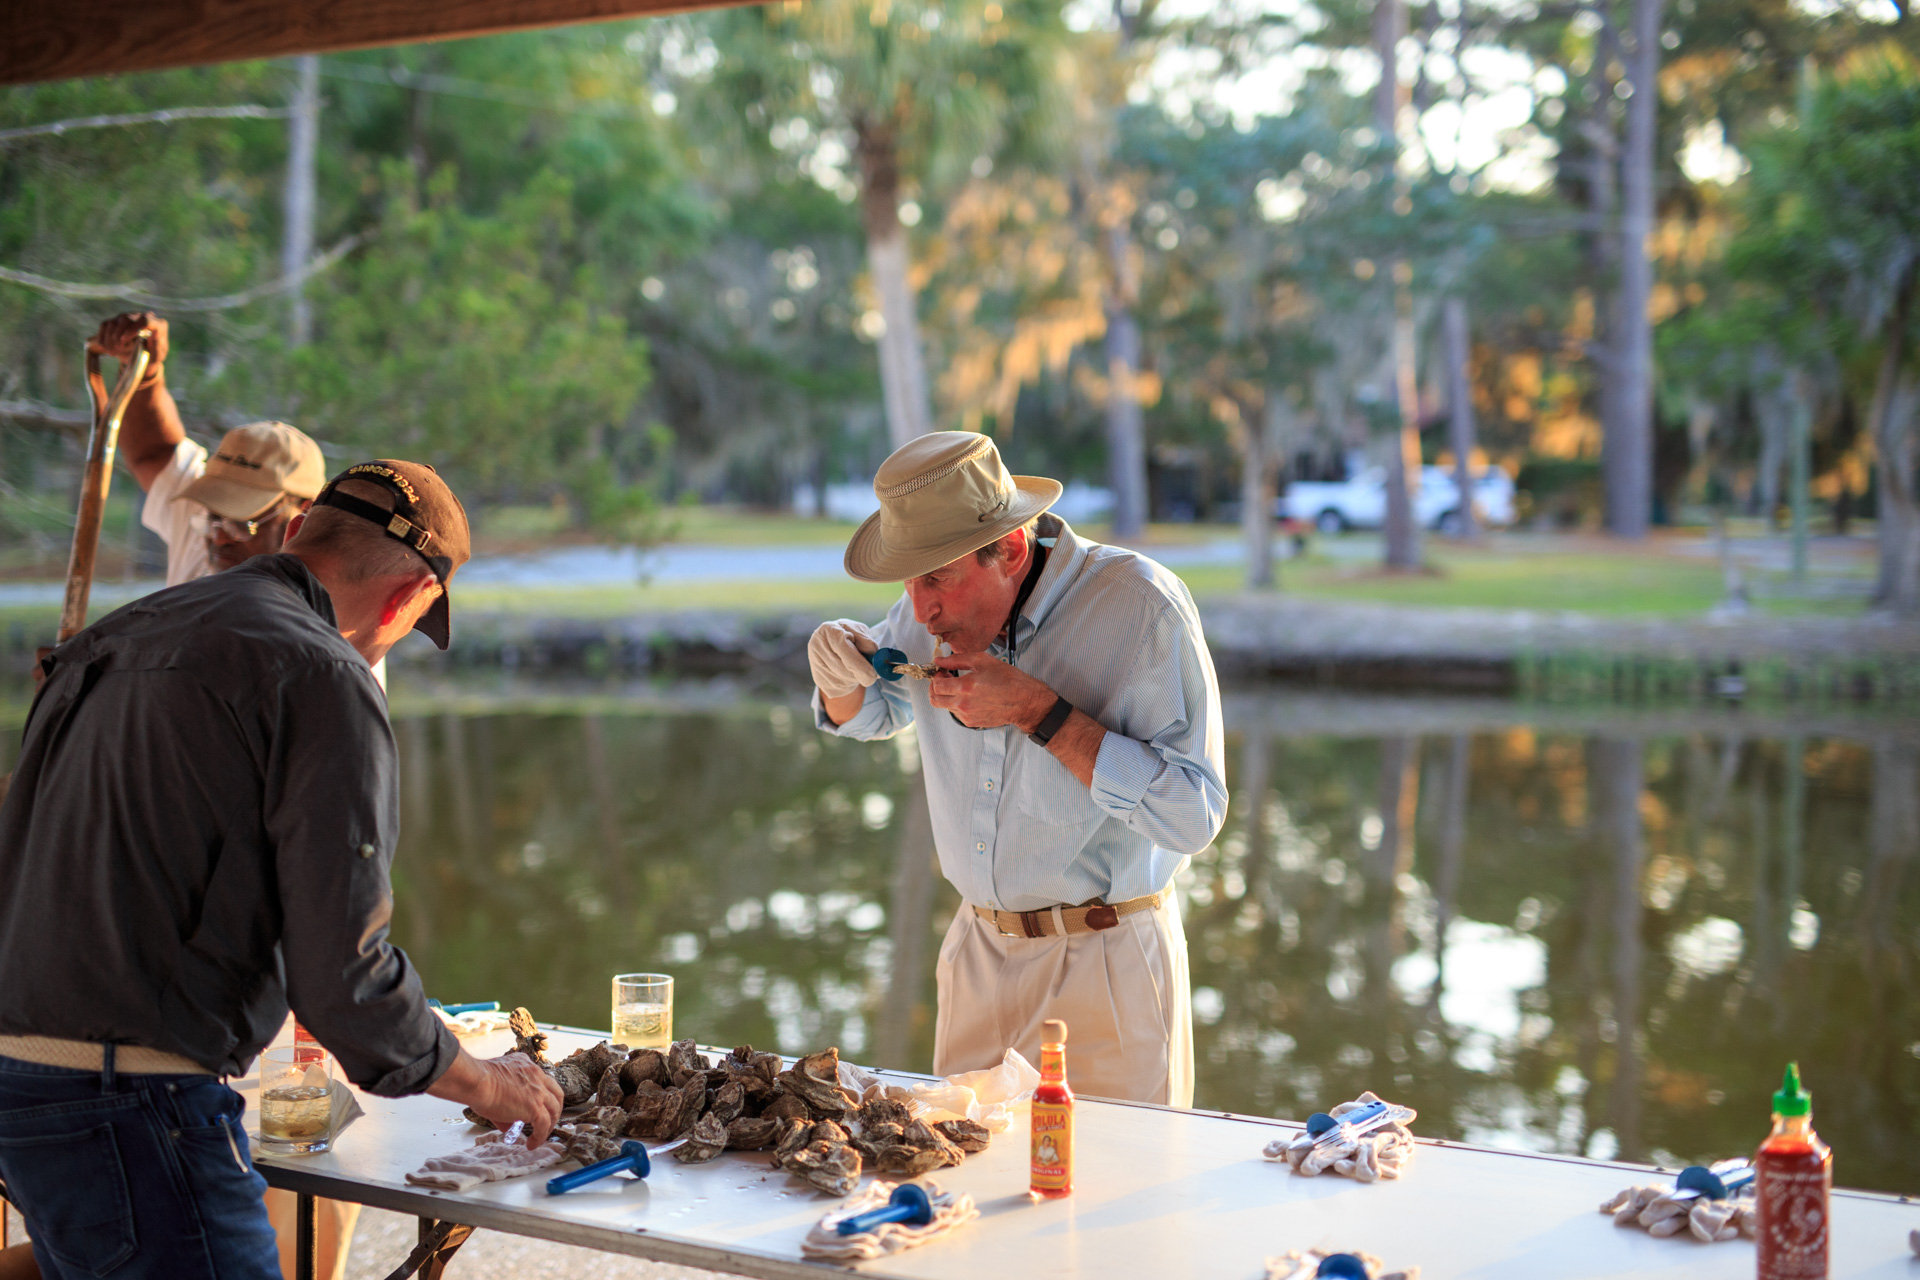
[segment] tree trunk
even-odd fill
[[[295,59],[296,80],[289,119],[289,153],[284,195],[284,217],[281,262],[282,275],[289,278],[306,266],[313,253],[316,204],[316,164],[319,115],[319,56],[307,55]],[[289,291],[289,342],[294,347],[304,346],[311,339],[311,310],[302,284]]]
[[[1385,563],[1388,568],[1408,570],[1420,564],[1419,536],[1411,498],[1420,463],[1415,335],[1411,294],[1411,264],[1396,256],[1390,263],[1386,283],[1392,298],[1390,342],[1393,386],[1399,424],[1395,448],[1391,451],[1386,470]],[[1397,75],[1397,45],[1406,32],[1406,13],[1403,0],[1376,0],[1372,33],[1381,71],[1373,99],[1373,122],[1386,156],[1382,182],[1393,182],[1405,194],[1396,180],[1397,126],[1401,107],[1408,102],[1408,89]]]
[[[1140,331],[1132,309],[1137,302],[1137,275],[1133,266],[1130,240],[1125,225],[1117,224],[1105,230],[1110,284],[1104,304],[1106,323],[1104,346],[1107,380],[1105,415],[1109,460],[1109,476],[1113,495],[1112,536],[1119,538],[1138,537],[1146,528],[1148,492],[1143,410],[1139,400]]]
[[[1879,482],[1877,522],[1880,551],[1879,571],[1873,602],[1878,607],[1900,613],[1920,612],[1920,507],[1916,503],[1916,455],[1914,422],[1920,391],[1903,371],[1904,348],[1920,279],[1920,273],[1910,270],[1901,286],[1892,315],[1887,320],[1871,412]]]
[[[860,125],[856,127],[858,156],[862,178],[861,203],[869,268],[884,325],[877,342],[884,402],[892,449],[932,431],[931,411],[917,321],[916,301],[910,275],[910,257],[905,229],[898,219],[899,183],[897,144],[891,131],[879,126]]]
[[[1812,399],[1809,388],[1810,381],[1804,372],[1796,369],[1789,374],[1788,383],[1791,417],[1790,428],[1789,487],[1791,574],[1795,583],[1805,583],[1808,567],[1808,535],[1810,496]]]
[[[1617,142],[1603,101],[1594,112],[1590,139],[1595,149],[1588,176],[1588,216],[1593,229],[1588,252],[1589,271],[1593,284],[1593,337],[1588,349],[1597,369],[1597,407],[1603,443],[1619,437],[1623,403],[1618,375],[1617,253],[1618,241],[1613,229],[1616,207]]]
[[[1454,475],[1457,493],[1455,536],[1465,539],[1475,538],[1479,531],[1474,505],[1474,487],[1471,458],[1476,446],[1476,427],[1473,410],[1470,374],[1470,327],[1465,300],[1455,297],[1446,300],[1444,310],[1447,385],[1449,390],[1450,443],[1455,456]]]
[[[1241,486],[1242,528],[1246,546],[1246,586],[1256,591],[1275,587],[1272,532],[1277,470],[1284,456],[1290,415],[1285,393],[1279,386],[1266,389],[1259,427],[1248,424],[1245,431],[1246,443]]]
[[[1622,169],[1621,261],[1617,337],[1614,347],[1620,396],[1619,416],[1606,437],[1603,458],[1609,527],[1620,538],[1644,538],[1650,521],[1652,489],[1653,339],[1649,310],[1654,268],[1648,251],[1655,217],[1655,173],[1661,0],[1633,0],[1632,47],[1628,52],[1628,75],[1633,91],[1627,105],[1627,124]]]

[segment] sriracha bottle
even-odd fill
[[[1811,1097],[1801,1086],[1797,1063],[1788,1064],[1781,1090],[1773,1094],[1773,1127],[1755,1157],[1758,1229],[1757,1252],[1759,1280],[1825,1280],[1829,1273],[1831,1152],[1811,1128]]]
[[[1031,1195],[1043,1198],[1060,1198],[1070,1195],[1072,1188],[1073,1145],[1073,1095],[1066,1081],[1064,1045],[1068,1036],[1065,1021],[1049,1020],[1044,1023],[1040,1067],[1042,1079],[1036,1089],[1031,1109]]]

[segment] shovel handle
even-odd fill
[[[102,519],[110,485],[119,428],[128,404],[142,382],[154,354],[151,329],[141,329],[132,358],[123,363],[114,392],[108,396],[99,364],[103,353],[92,341],[86,347],[86,372],[93,409],[93,418],[71,551],[61,618],[56,643],[63,643],[85,627]]]

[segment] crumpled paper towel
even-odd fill
[[[1002,1062],[993,1068],[956,1074],[945,1078],[943,1082],[918,1084],[910,1090],[916,1104],[926,1108],[926,1114],[915,1113],[929,1124],[960,1117],[978,1123],[994,1132],[1003,1132],[1011,1126],[1011,1106],[1031,1097],[1040,1081],[1040,1073],[1015,1048],[1006,1049]]]
[[[888,1205],[898,1184],[875,1179],[821,1219],[804,1239],[801,1247],[804,1258],[854,1262],[867,1260],[927,1244],[980,1215],[970,1195],[942,1192],[931,1182],[923,1183],[933,1207],[933,1219],[927,1224],[884,1223],[870,1231],[842,1236],[836,1226],[845,1217]]]
[[[503,1133],[496,1131],[481,1135],[470,1148],[447,1156],[429,1158],[420,1169],[406,1175],[406,1181],[418,1186],[462,1192],[484,1183],[523,1176],[557,1163],[565,1157],[565,1147],[552,1141],[536,1146],[505,1142]]]

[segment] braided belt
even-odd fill
[[[1095,902],[1078,906],[1056,905],[1047,909],[1023,912],[1005,912],[977,906],[971,908],[977,916],[993,925],[1002,936],[1036,938],[1099,932],[1116,927],[1121,917],[1155,909],[1164,901],[1169,889],[1158,893],[1113,904]]]
[[[101,1044],[38,1036],[0,1036],[0,1056],[41,1065],[97,1072],[103,1068],[104,1050]],[[115,1055],[115,1071],[127,1074],[184,1074],[209,1075],[214,1074],[194,1061],[169,1052],[138,1045],[117,1045]]]

